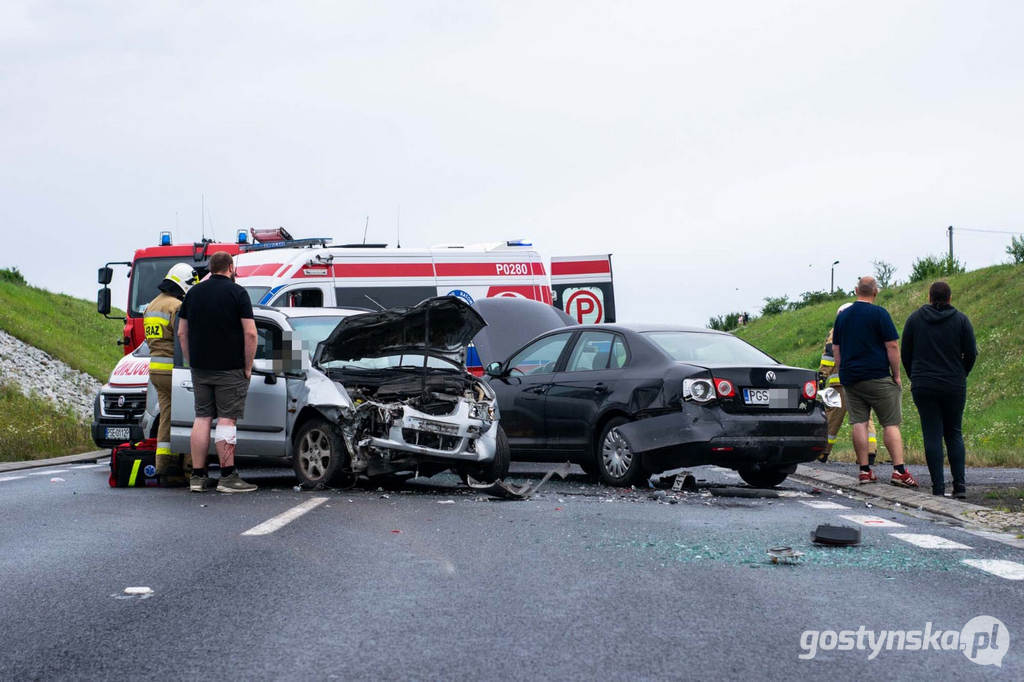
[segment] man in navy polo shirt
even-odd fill
[[[868,422],[870,410],[874,410],[883,428],[883,440],[893,462],[892,485],[917,488],[917,482],[905,468],[901,428],[901,390],[899,336],[891,317],[885,309],[874,304],[879,288],[873,277],[861,277],[856,288],[857,301],[836,317],[833,336],[833,356],[845,391],[854,448],[860,468],[859,483],[864,484],[878,481],[868,463]]]

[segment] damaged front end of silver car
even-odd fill
[[[496,397],[489,385],[464,369],[465,346],[485,323],[474,310],[457,298],[441,297],[424,301],[416,306],[347,317],[317,348],[310,375],[319,374],[332,386],[310,386],[309,403],[332,417],[347,450],[348,460],[334,478],[409,474],[428,476],[449,469],[479,480],[493,480],[505,473],[494,466],[498,447]]]

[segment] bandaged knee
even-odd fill
[[[225,442],[232,445],[236,444],[236,439],[237,429],[235,425],[230,425],[218,424],[215,430],[214,435],[215,442]]]

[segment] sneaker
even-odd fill
[[[891,484],[899,487],[914,488],[918,487],[918,483],[908,471],[904,471],[902,474],[895,470],[892,472]]]
[[[189,479],[189,488],[191,492],[205,492],[215,487],[215,483],[212,478],[199,476],[192,474]]]
[[[960,499],[962,500],[967,498],[966,487],[958,487],[954,486],[953,495],[954,499]]]
[[[225,493],[250,492],[257,490],[259,486],[243,481],[236,471],[229,476],[220,478],[216,487],[216,491]]]
[[[877,478],[874,472],[870,470],[866,472],[862,471],[859,474],[859,483],[860,485],[877,482]]]

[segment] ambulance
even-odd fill
[[[136,324],[168,268],[176,262],[192,263],[203,275],[210,255],[218,250],[226,250],[235,257],[237,283],[245,288],[253,304],[281,307],[339,307],[372,311],[411,305],[435,296],[457,296],[470,304],[482,297],[521,297],[559,306],[581,323],[615,322],[615,312],[610,255],[551,258],[550,275],[544,261],[530,242],[515,240],[472,245],[444,244],[425,249],[396,248],[381,244],[331,244],[331,238],[292,239],[284,229],[239,231],[235,243],[204,242],[176,247],[161,233],[162,245],[137,251],[130,270],[131,282],[123,343],[126,353],[97,397],[94,406],[93,439],[101,449],[146,436],[142,418],[145,412],[148,374],[148,349]],[[111,266],[109,262],[100,272],[99,312],[109,315]],[[470,344],[466,359],[467,369],[479,376],[484,372],[475,350]]]

